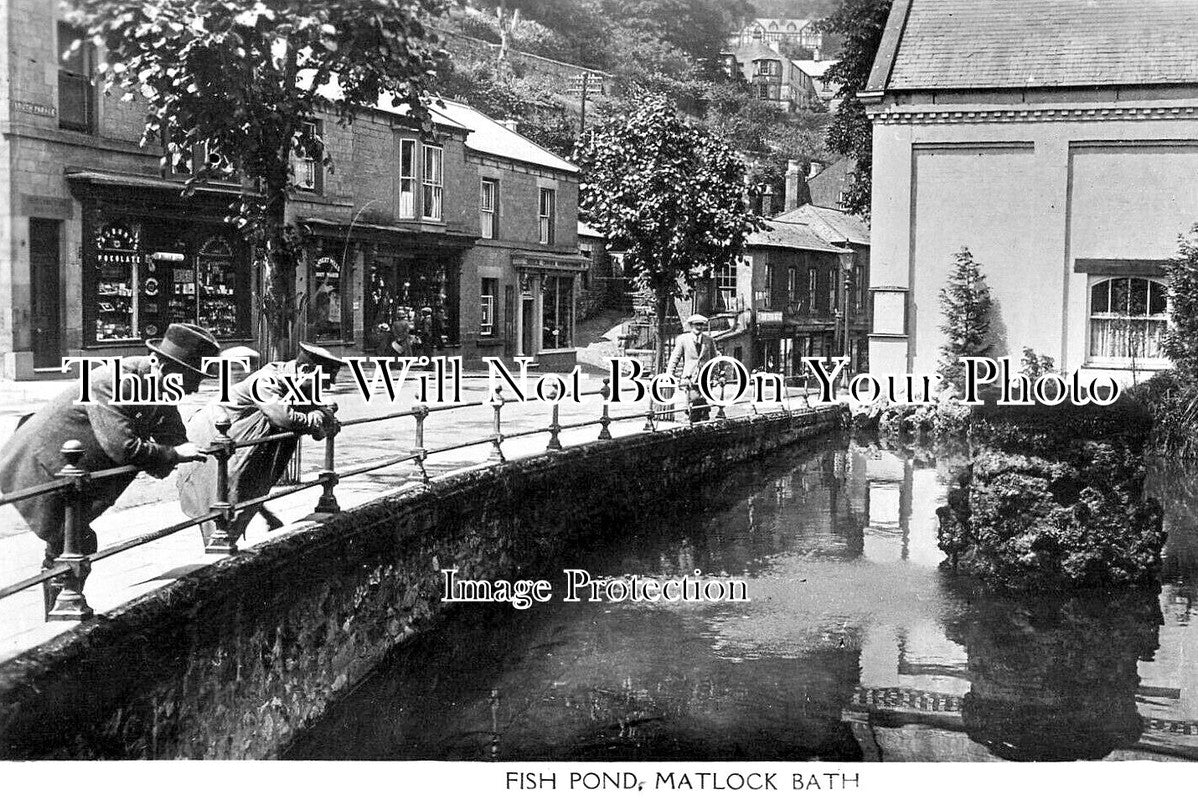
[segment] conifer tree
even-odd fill
[[[1169,280],[1170,312],[1170,325],[1165,341],[1165,353],[1172,359],[1179,378],[1190,384],[1198,381],[1198,223],[1187,234],[1180,237],[1179,255],[1165,268]]]
[[[940,289],[939,300],[943,321],[939,327],[945,338],[940,350],[939,371],[946,383],[962,390],[964,377],[964,366],[958,359],[963,356],[982,356],[990,349],[989,336],[991,301],[990,292],[980,267],[966,246],[954,255],[954,263],[944,287]]]

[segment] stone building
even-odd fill
[[[1019,356],[1025,346],[1054,359],[1061,368],[1137,381],[1168,364],[1160,345],[1167,326],[1167,301],[1161,264],[1177,252],[1178,237],[1198,219],[1198,8],[1188,0],[1137,1],[1037,0],[895,0],[865,94],[873,126],[872,266],[873,324],[869,360],[874,373],[934,372],[941,339],[937,296],[956,251],[966,245],[982,266],[995,300],[991,329],[995,354]]]
[[[236,230],[223,221],[241,185],[235,174],[181,197],[190,159],[163,166],[158,147],[141,147],[142,106],[98,92],[93,79],[99,55],[89,44],[61,59],[79,33],[60,20],[55,2],[12,0],[0,8],[0,28],[7,41],[0,54],[0,376],[22,379],[59,373],[62,356],[137,354],[171,322],[193,322],[209,327],[224,344],[253,343],[258,339],[261,281]],[[574,274],[582,269],[576,243],[577,169],[459,103],[433,109],[429,132],[385,99],[374,109],[363,109],[351,127],[338,126],[331,118],[314,120],[335,162],[331,171],[310,160],[293,164],[298,188],[288,206],[288,219],[305,237],[304,256],[295,276],[299,311],[292,337],[316,340],[341,353],[373,352],[375,325],[398,308],[431,308],[442,355],[461,355],[472,362],[484,355],[547,355],[547,361],[569,362]]]
[[[757,41],[737,48],[723,55],[726,71],[731,77],[740,79],[748,83],[755,98],[773,105],[786,112],[822,108],[817,88],[813,78],[800,69],[794,61],[778,52],[775,48]]]

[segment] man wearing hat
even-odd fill
[[[73,385],[21,424],[0,453],[0,492],[9,493],[52,481],[67,463],[60,452],[65,441],[79,440],[85,452],[78,466],[90,472],[128,465],[137,466],[157,478],[164,478],[180,463],[206,459],[197,444],[189,442],[176,405],[113,405],[114,389],[122,377],[146,384],[157,383],[157,396],[163,396],[162,383],[167,375],[181,374],[183,393],[195,393],[206,374],[202,369],[203,359],[219,355],[219,344],[205,328],[188,324],[171,324],[162,339],[146,341],[152,355],[121,358],[121,375],[114,375],[108,364],[91,371],[89,385],[91,402],[79,403],[80,387]],[[62,552],[66,494],[48,493],[13,503],[34,532],[46,543],[44,566],[48,568]],[[86,555],[96,552],[98,542],[90,524],[117,501],[136,475],[124,474],[93,480],[84,510],[87,527],[78,549]]]
[[[713,339],[707,332],[708,320],[704,315],[694,314],[686,320],[691,332],[681,334],[677,339],[667,369],[667,374],[675,374],[681,364],[680,384],[689,392],[691,409],[689,419],[693,422],[707,420],[711,409],[698,389],[698,375],[703,366],[716,357],[717,353]]]
[[[323,347],[300,342],[298,356],[291,361],[269,363],[231,387],[228,404],[216,397],[187,422],[187,437],[209,449],[219,434],[214,423],[225,418],[232,422],[227,435],[235,442],[253,440],[284,432],[293,432],[322,440],[326,432],[325,409],[312,402],[300,404],[287,396],[288,383],[311,389],[313,380],[332,382],[345,362]],[[261,443],[235,450],[228,464],[229,503],[265,496],[283,474],[296,449],[297,437]],[[217,499],[215,461],[189,465],[179,471],[178,484],[181,507],[192,518],[208,513]],[[255,515],[261,511],[272,529],[283,524],[260,503],[255,507],[239,510],[230,528],[229,537],[234,543],[240,538]],[[205,522],[200,526],[206,544],[215,530],[215,522]]]

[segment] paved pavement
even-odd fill
[[[96,563],[86,586],[87,599],[98,614],[105,612],[222,557],[204,554],[198,530],[191,528]],[[158,480],[142,475],[134,483],[115,506],[94,524],[101,548],[186,519],[178,504],[174,479]],[[6,660],[57,635],[77,623],[44,621],[41,589],[36,587],[0,601],[0,661]],[[402,418],[346,427],[336,439],[338,469],[381,461],[409,451],[414,441],[414,419]],[[0,506],[0,585],[8,585],[37,572],[44,548],[12,508]],[[431,450],[481,439],[492,434],[492,407],[475,407],[432,414],[425,424],[425,446]],[[410,462],[344,479],[335,490],[341,507],[348,509],[418,481],[420,475]],[[287,531],[289,525],[312,514],[321,489],[313,487],[270,502],[270,507],[288,526],[270,533],[259,517],[251,525],[241,547],[247,550]],[[0,384],[0,422],[30,411],[71,384],[58,381],[18,386]],[[565,447],[595,440],[602,406],[600,397],[584,397],[581,403],[566,402],[560,408],[560,424],[591,423],[585,427],[566,429],[559,435]],[[379,416],[412,407],[411,398],[401,397],[397,403],[366,403],[344,375],[330,398],[339,403],[342,421]],[[549,425],[551,406],[535,402],[506,404],[501,411],[505,438]],[[428,469],[433,477],[485,464],[493,449],[489,442],[429,456]],[[542,433],[505,440],[503,450],[509,460],[543,453],[550,435]],[[639,414],[637,419],[612,423],[613,436],[633,435],[643,430],[645,404],[612,406],[611,415]],[[322,467],[323,446],[308,439],[302,448],[302,478],[311,480]],[[463,380],[463,402],[479,402],[486,397],[487,383],[484,373],[469,373]],[[191,399],[180,411],[186,417],[215,394],[210,387]],[[583,392],[600,389],[602,374],[584,375]],[[659,428],[677,427],[686,423],[662,421]],[[730,416],[746,415],[748,408],[730,409]],[[0,442],[12,434],[10,429],[0,429]],[[805,403],[796,397],[788,402],[797,409]],[[781,408],[775,403],[761,410]]]

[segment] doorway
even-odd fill
[[[522,297],[521,328],[521,354],[525,356],[532,356],[537,351],[535,347],[537,327],[535,323],[535,305],[533,297]]]
[[[34,369],[60,368],[62,353],[60,310],[61,301],[60,238],[60,222],[56,220],[30,219],[29,226],[31,309],[30,322]]]

